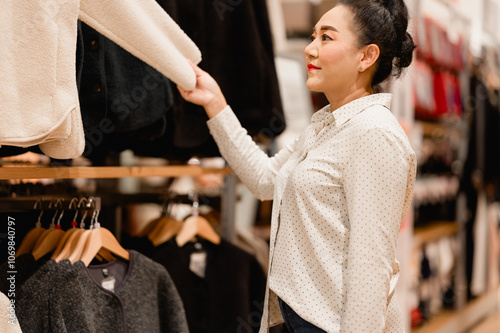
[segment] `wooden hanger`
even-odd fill
[[[80,260],[87,241],[89,239],[91,230],[85,229],[85,218],[87,215],[87,211],[85,211],[81,220],[80,224],[80,228],[73,228],[68,231],[73,231],[68,237],[64,245],[58,244],[62,246],[57,254],[57,248],[52,257],[56,262],[66,259],[69,259],[73,263]],[[108,261],[111,261],[115,259],[107,250],[101,249],[99,253],[98,259],[104,259]],[[82,197],[77,207],[80,208],[83,202],[88,200]]]
[[[220,237],[214,230],[208,221],[203,217],[194,215],[187,218],[184,222],[182,228],[176,237],[176,241],[179,247],[185,246],[184,245],[196,236],[199,236],[209,241],[214,244],[219,245],[221,240]]]
[[[109,251],[110,253],[119,257],[126,260],[130,260],[130,253],[122,247],[111,232],[107,229],[103,227],[97,226],[91,230],[84,249],[80,259],[87,267],[90,263],[102,249]]]
[[[91,231],[92,230],[82,230],[82,231],[74,241],[70,244],[68,245],[71,247],[71,251],[68,257],[62,259],[69,259],[72,264],[73,264],[81,258],[85,245],[89,238]]]
[[[156,247],[164,243],[172,238],[178,234],[181,230],[185,222],[180,221],[169,216],[164,216],[158,224],[160,227],[157,233],[153,235],[148,235],[148,238],[153,244]]]
[[[122,258],[126,260],[130,260],[130,253],[122,247],[113,234],[107,229],[103,227],[100,227],[100,224],[97,220],[99,213],[98,208],[95,212],[95,220],[94,225],[86,242],[80,259],[87,267],[93,259],[94,259],[101,249],[104,249],[108,251],[112,254]]]
[[[148,223],[148,225],[135,235],[138,237],[151,236],[157,234],[160,229],[163,222],[163,218],[168,215],[167,208],[171,200],[172,195],[169,191],[166,198],[162,204],[162,208],[161,211],[160,216],[154,219]]]
[[[86,238],[80,240],[86,230],[85,227],[85,219],[88,213],[85,209],[82,218],[80,222],[80,227],[73,231],[69,236],[62,248],[58,254],[54,253],[52,258],[57,262],[65,259],[69,259],[72,263],[76,261],[80,258],[86,239]],[[78,204],[77,207],[79,210],[85,200],[86,206],[90,207],[86,198],[82,198]]]
[[[34,247],[36,242],[45,230],[41,225],[41,219],[43,212],[42,199],[40,199],[35,202],[34,209],[36,210],[39,203],[41,211],[35,226],[35,228],[31,229],[23,239],[15,255],[17,257],[21,255],[31,253]]]
[[[69,207],[69,209],[72,209],[73,203],[75,206],[76,212],[72,222],[71,221],[72,226],[73,227],[68,230],[67,230],[62,238],[59,242],[57,246],[52,255],[51,259],[56,259],[63,249],[72,234],[80,229],[77,228],[77,224],[76,220],[78,215],[78,209],[80,208],[80,204],[83,200],[87,200],[84,198],[81,199],[79,204],[77,206],[76,202],[79,200],[77,198],[73,198],[70,202]],[[87,213],[85,211],[85,214],[83,218],[84,219]]]
[[[160,216],[152,220],[141,230],[136,234],[134,235],[137,237],[142,237],[146,236],[150,234],[156,229],[158,228],[158,222],[159,224],[163,217],[164,216]]]
[[[170,214],[169,210],[170,206],[171,208],[172,198],[176,195],[170,192],[167,198],[163,204],[162,209],[161,215],[157,222],[155,226],[148,234],[148,239],[152,242],[154,246],[158,246],[164,243],[174,237],[181,229],[183,225],[183,222],[173,218]]]
[[[193,203],[193,214],[186,219],[183,224],[182,228],[179,232],[176,237],[176,241],[179,247],[183,246],[189,241],[197,236],[201,237],[207,240],[216,245],[220,244],[221,240],[220,236],[217,234],[208,221],[208,220],[201,216],[199,216],[199,204],[197,196],[195,193]]]
[[[55,250],[65,233],[61,228],[60,222],[64,213],[63,209],[60,214],[56,225],[54,222],[57,215],[59,211],[57,209],[49,229],[45,231],[37,241],[32,252],[32,254],[35,260],[39,259],[45,255]],[[62,200],[58,199],[55,206],[59,204],[62,209]]]

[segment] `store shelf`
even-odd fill
[[[152,167],[148,166],[126,167],[47,167],[25,166],[6,166],[0,168],[0,180],[15,179],[48,179],[46,178],[56,179],[93,178],[91,179],[106,178],[143,177],[159,176],[164,177],[197,176],[204,174],[214,173],[227,175],[232,173],[231,168],[206,168],[198,166],[156,166]]]
[[[458,231],[458,224],[454,221],[436,221],[425,227],[415,227],[414,232],[414,239],[413,244],[414,248],[419,248],[423,245],[430,242],[440,239],[440,238],[455,235]]]
[[[414,333],[456,333],[469,332],[472,327],[488,316],[500,310],[500,286],[497,289],[472,301],[459,311],[443,311],[421,327],[413,328],[411,332]]]

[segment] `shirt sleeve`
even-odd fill
[[[233,169],[240,179],[259,200],[269,200],[273,199],[275,179],[278,172],[289,157],[293,152],[297,139],[293,144],[282,149],[274,157],[269,157],[259,148],[241,125],[239,121],[229,106],[207,122],[210,132],[217,144],[222,155]]]
[[[389,131],[378,128],[364,130],[353,150],[345,168],[344,187],[347,200],[350,234],[347,258],[347,268],[345,276],[346,298],[345,308],[342,314],[341,332],[371,333],[384,332],[386,314],[397,241],[402,219],[408,176],[411,166],[411,157],[405,145]]]
[[[201,61],[201,52],[193,41],[187,36],[173,19],[153,0],[81,0],[79,18],[86,23],[137,57],[149,64],[167,77],[187,90],[192,90],[196,84],[196,78],[194,72],[187,61],[189,59],[196,64]]]

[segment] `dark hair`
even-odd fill
[[[392,74],[396,77],[400,76],[403,69],[411,64],[415,47],[412,36],[407,32],[409,16],[407,8],[403,0],[340,0],[337,5],[343,5],[349,8],[353,15],[353,23],[352,27],[357,36],[360,46],[372,44],[377,44],[381,52],[376,64],[377,66],[372,82],[373,87],[374,86],[384,81]]]

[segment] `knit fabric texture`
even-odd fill
[[[15,314],[15,301],[13,304],[6,295],[0,292],[0,332],[5,333],[22,333],[19,323]]]
[[[122,282],[116,285],[113,292],[97,285],[91,278],[84,264],[80,261],[72,265],[67,259],[58,263],[50,260],[21,285],[17,286],[16,309],[20,324],[23,332],[90,332],[108,333],[125,332],[158,332],[179,333],[188,331],[183,304],[175,287],[165,268],[135,251],[130,251],[130,259],[127,272]]]

